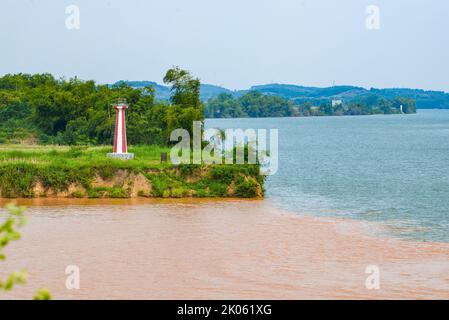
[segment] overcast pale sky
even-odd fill
[[[0,55],[0,74],[24,72],[30,73],[50,72],[58,76],[77,76],[83,79],[94,79],[104,84],[121,80],[152,80],[160,82],[166,70],[174,64],[190,70],[204,82],[220,85],[234,89],[243,89],[251,85],[275,82],[319,86],[329,86],[333,84],[348,84],[369,87],[413,87],[449,91],[449,0],[197,0],[1,0],[0,21],[1,46]],[[80,29],[66,29],[66,6],[74,4],[80,8]],[[370,4],[380,7],[380,30],[366,29],[367,8]]]

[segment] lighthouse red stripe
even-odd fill
[[[122,138],[122,151],[123,153],[127,153],[126,136],[125,118],[125,112],[126,111],[122,110],[122,135],[121,140]]]
[[[118,116],[119,110],[117,110],[116,115],[115,131],[114,136],[114,151],[112,152],[117,153],[117,149],[118,129]]]

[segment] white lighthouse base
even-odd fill
[[[134,154],[132,153],[109,153],[108,152],[107,157],[112,158],[127,160],[130,160],[134,158]]]

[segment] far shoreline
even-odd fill
[[[327,115],[305,116],[296,116],[274,117],[240,117],[232,118],[234,117],[222,118],[205,118],[206,121],[227,120],[237,120],[260,119],[288,119],[293,118],[297,119],[297,118],[301,119],[316,118],[344,118],[351,117],[349,118],[358,117],[389,116],[412,116],[417,114],[423,111],[442,111],[449,112],[449,109],[445,108],[418,108],[415,113],[401,114],[377,114],[355,115]]]

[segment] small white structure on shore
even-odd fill
[[[341,100],[332,100],[332,107],[336,107],[342,105],[343,103],[343,101]]]
[[[107,156],[111,158],[116,158],[128,160],[134,158],[134,154],[128,153],[127,144],[126,128],[125,111],[128,107],[125,99],[119,99],[114,108],[116,111],[116,120],[114,138],[114,146],[113,153],[108,153]]]

